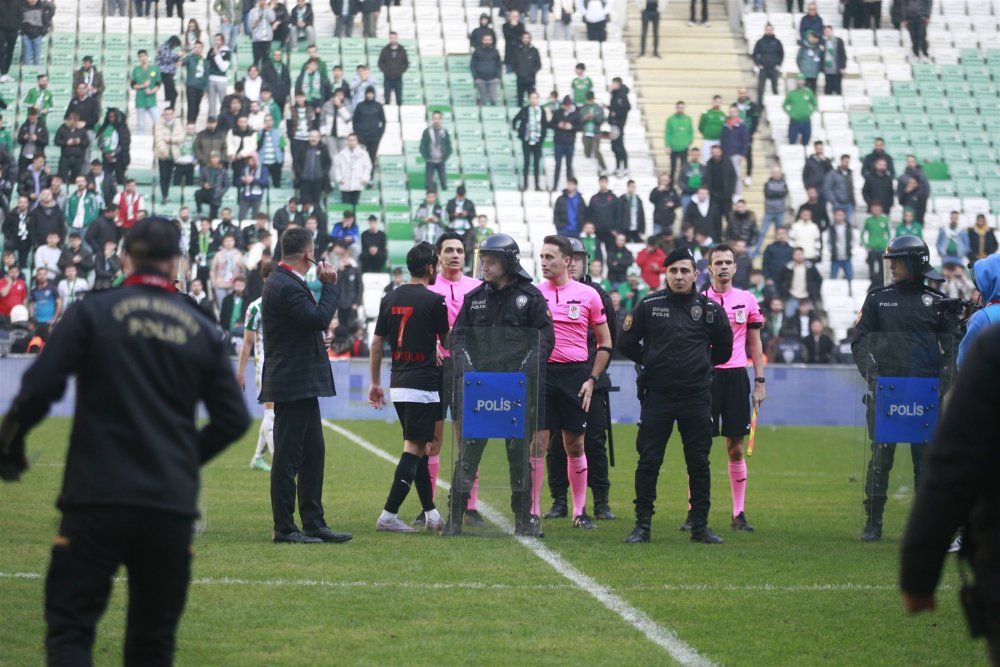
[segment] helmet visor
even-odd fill
[[[478,279],[487,282],[494,283],[502,279],[506,272],[506,263],[501,253],[486,251],[482,251],[478,249],[474,253],[473,276]]]

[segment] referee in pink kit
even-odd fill
[[[732,355],[728,361],[715,367],[712,382],[712,410],[715,436],[721,435],[725,437],[729,461],[728,468],[731,484],[733,505],[731,526],[733,530],[753,532],[754,528],[747,522],[744,510],[747,481],[747,467],[744,455],[744,440],[750,429],[752,407],[755,412],[765,399],[765,381],[761,337],[760,332],[764,320],[755,297],[750,292],[733,287],[732,280],[736,268],[734,251],[726,244],[718,244],[710,250],[707,258],[713,283],[705,290],[705,295],[722,306],[728,317],[733,334]],[[746,348],[748,340],[755,376],[752,393],[746,369],[747,361]]]
[[[568,272],[573,258],[569,241],[559,236],[551,235],[544,238],[540,256],[543,281],[536,285],[546,300],[553,321],[555,344],[546,368],[545,417],[542,430],[537,431],[531,458],[532,478],[532,515],[539,515],[546,454],[551,430],[561,429],[567,460],[567,473],[572,494],[573,526],[590,530],[596,529],[596,525],[585,513],[587,485],[587,461],[584,449],[587,415],[597,379],[606,368],[611,356],[611,337],[603,304],[597,292],[588,285],[571,279]],[[588,332],[592,326],[595,332],[598,346],[592,369],[589,363]]]

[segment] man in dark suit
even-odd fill
[[[322,501],[325,449],[318,397],[336,395],[324,337],[336,310],[339,297],[336,268],[323,262],[318,265],[317,276],[322,284],[321,299],[316,303],[303,277],[313,262],[314,251],[312,234],[304,228],[290,228],[282,236],[282,260],[265,284],[262,305],[265,361],[259,401],[275,403],[274,443],[275,447],[271,476],[271,496],[274,525],[273,542],[280,543],[347,542],[351,534],[334,532],[325,524]],[[297,494],[302,530],[293,521]]]

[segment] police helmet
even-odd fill
[[[902,235],[893,240],[889,245],[883,255],[883,259],[902,259],[907,261],[910,274],[916,280],[921,276],[937,281],[943,280],[943,276],[931,265],[928,245],[918,237],[913,235]]]
[[[571,254],[575,255],[579,254],[583,254],[587,255],[589,260],[589,253],[585,247],[580,239],[576,237],[566,237],[566,239],[569,243],[571,250]]]
[[[509,236],[505,234],[493,234],[482,241],[479,248],[479,255],[489,255],[497,257],[501,260],[505,274],[513,276],[519,275],[530,278],[520,265],[520,252],[517,243]]]

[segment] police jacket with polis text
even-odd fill
[[[124,506],[150,509],[195,517],[200,467],[244,433],[250,419],[218,329],[190,300],[155,286],[126,283],[126,287],[96,292],[68,308],[39,357],[23,377],[20,391],[6,419],[13,420],[19,438],[46,415],[51,404],[63,396],[69,376],[76,376],[76,409],[58,507],[63,510],[92,506]],[[199,400],[206,405],[210,421],[199,430],[196,419]]]
[[[554,346],[554,331],[546,300],[528,278],[517,276],[503,288],[498,290],[490,284],[485,282],[467,294],[454,324],[452,336],[459,337],[463,328],[478,327],[501,327],[534,328],[542,332],[542,348],[539,352],[542,359],[548,359]]]
[[[733,338],[728,318],[722,307],[700,293],[676,294],[667,289],[648,294],[624,320],[618,338],[618,349],[627,357],[642,366],[642,373],[649,389],[678,397],[710,392],[713,367],[725,363],[731,357]]]

